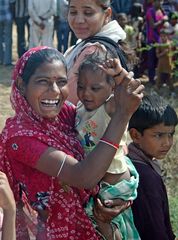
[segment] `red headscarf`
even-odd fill
[[[26,64],[32,55],[38,51],[49,48],[49,47],[42,46],[30,49],[19,59],[14,69],[12,76],[12,82],[11,101],[12,107],[15,112],[15,117],[10,118],[6,121],[6,125],[1,135],[1,143],[5,144],[8,139],[17,136],[29,136],[34,137],[38,139],[42,142],[50,146],[63,151],[70,155],[71,155],[80,160],[82,158],[83,152],[82,148],[79,142],[76,137],[76,132],[74,131],[75,117],[75,111],[74,106],[65,103],[58,116],[52,121],[50,121],[41,117],[35,112],[33,110],[26,100],[21,94],[19,90],[16,85],[16,81],[18,77],[22,75]],[[0,161],[2,164],[3,152],[3,148],[1,151]]]

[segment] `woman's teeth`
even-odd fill
[[[47,105],[52,106],[53,105],[57,105],[59,102],[59,100],[42,100],[41,103]]]

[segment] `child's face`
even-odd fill
[[[157,159],[163,159],[169,151],[173,143],[173,136],[175,131],[175,127],[173,126],[166,126],[162,123],[157,125],[149,129],[144,130],[144,131],[143,135],[140,134],[138,141],[138,143],[141,149],[148,155],[152,158],[154,157]]]
[[[118,17],[117,20],[120,26],[123,28],[125,27],[128,21],[126,16],[124,17],[125,16],[121,17]]]
[[[93,72],[93,70],[89,69],[84,69],[84,70],[80,72],[77,85],[77,93],[80,100],[84,105],[87,111],[91,111],[96,109],[105,103],[106,99],[109,97],[112,92],[112,85],[107,82],[106,79],[106,75],[105,73],[101,71],[97,71]]]
[[[176,17],[175,19],[171,19],[170,22],[172,26],[174,26],[178,23],[178,19]]]
[[[161,41],[162,43],[166,43],[168,39],[168,36],[165,34],[160,34]]]

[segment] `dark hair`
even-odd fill
[[[137,2],[133,4],[131,11],[131,18],[134,18],[143,17],[143,4]]]
[[[176,126],[178,123],[178,119],[177,115],[175,111],[163,98],[156,94],[152,94],[154,95],[148,95],[144,96],[140,105],[136,112],[133,114],[129,122],[128,131],[132,128],[134,128],[142,134],[143,134],[144,130],[152,127],[158,124],[164,123],[167,126]]]
[[[111,1],[109,0],[96,0],[96,3],[100,6],[105,10],[110,7],[111,7]]]
[[[178,12],[170,12],[169,14],[169,18],[170,20],[174,20],[178,19]]]
[[[114,56],[108,52],[104,54],[105,53],[96,52],[98,53],[88,55],[86,56],[85,57],[83,61],[79,67],[78,71],[78,75],[79,77],[82,71],[86,71],[86,69],[89,69],[94,72],[98,71],[103,72],[103,70],[97,65],[101,65],[104,62],[110,58],[113,58]],[[108,84],[111,84],[114,80],[112,76],[106,74],[106,80]]]
[[[45,48],[47,49],[43,49],[32,54],[28,61],[27,62],[24,68],[24,70],[21,76],[26,85],[27,85],[31,76],[35,73],[36,69],[42,65],[44,63],[51,63],[54,61],[59,61],[63,63],[67,72],[67,67],[66,62],[64,57],[58,50],[51,48]]]
[[[99,6],[103,9],[105,10],[111,6],[111,0],[95,0],[98,6]],[[67,1],[69,2],[69,6],[70,4],[71,0]]]
[[[116,13],[116,15],[117,19],[121,19],[124,18],[128,19],[128,17],[126,13],[120,12],[121,13]]]

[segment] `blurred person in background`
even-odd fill
[[[169,32],[166,31],[166,29],[162,29],[160,32],[160,43],[158,47],[156,49],[156,53],[158,60],[157,73],[156,84],[157,90],[161,90],[160,89],[164,82],[165,83],[169,86],[170,95],[172,96],[176,96],[175,95],[174,89],[172,76],[173,64],[173,60],[171,55],[172,47],[172,43],[170,39],[169,40],[170,36]]]
[[[156,50],[154,46],[155,43],[159,43],[160,42],[160,38],[159,34],[162,27],[163,28],[165,21],[167,21],[168,18],[164,12],[162,8],[162,1],[160,0],[156,0],[153,2],[153,6],[149,8],[148,9],[146,13],[146,32],[147,44],[148,44],[150,48],[148,51],[147,60],[148,75],[149,81],[153,86],[155,83],[155,71],[157,64]]]
[[[67,19],[68,9],[68,1],[66,0],[57,0],[57,8],[55,21],[55,25],[57,33],[57,39],[58,43],[57,47],[59,51],[63,53],[67,50],[68,46],[69,34],[69,30],[70,30]]]
[[[18,57],[20,58],[26,51],[28,46],[27,42],[29,38],[29,26],[28,19],[29,21],[28,6],[28,0],[15,0],[15,21],[17,28],[17,45]],[[27,26],[28,35],[26,40],[25,32],[27,30],[25,29]]]
[[[54,16],[56,12],[56,0],[39,0],[37,1],[33,0],[29,0],[28,3],[28,10],[30,18],[29,20],[30,26],[30,31],[29,48],[30,48],[41,45],[45,45],[51,47],[53,46],[53,40],[54,20]]]
[[[126,41],[132,48],[133,44],[133,39],[134,33],[134,29],[132,25],[130,25],[129,20],[126,14],[122,12],[123,13],[120,13],[116,14],[116,20],[117,20],[119,24],[123,29],[126,33]]]
[[[133,43],[132,47],[133,47],[136,53],[137,58],[138,62],[134,67],[134,70],[133,70],[135,78],[138,78],[143,75],[147,67],[146,65],[147,51],[143,49],[146,45],[146,35],[145,26],[144,11],[143,4],[138,2],[135,2],[133,5],[131,12],[131,23],[130,23],[133,27],[134,34],[133,35]]]
[[[1,66],[3,64],[6,66],[11,66],[12,64],[12,28],[13,14],[11,10],[12,6],[14,2],[13,0],[1,0],[0,3],[0,62]]]

